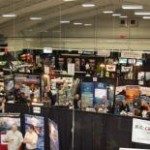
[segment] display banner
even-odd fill
[[[15,124],[17,125],[19,130],[20,130],[20,125],[21,127],[20,123],[21,125],[20,121],[21,123],[20,114],[1,114],[0,117],[0,137],[1,141],[0,145],[7,145],[6,139],[6,135],[9,130],[11,130],[12,126]]]
[[[139,149],[127,148],[121,148],[118,150],[150,150],[150,149]]]
[[[25,131],[26,133],[30,125],[33,125],[34,127],[34,129],[38,135],[38,141],[37,150],[45,150],[45,139],[44,141],[45,137],[44,139],[45,135],[45,130],[44,117],[29,115],[26,114],[25,117]]]
[[[121,53],[121,57],[126,58],[132,58],[141,59],[142,57],[142,52],[134,51],[124,51],[122,52]]]
[[[138,143],[149,144],[150,144],[150,121],[138,119],[133,118],[135,119],[133,119],[132,130],[132,142]]]
[[[49,127],[49,131],[50,145],[50,150],[59,150],[59,139],[58,128],[57,124],[53,121],[49,119],[49,123],[48,121]]]

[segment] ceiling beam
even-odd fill
[[[32,14],[32,13],[47,9],[48,8],[54,7],[58,5],[62,4],[65,2],[58,0],[45,0],[47,1],[43,1],[36,4],[31,5],[27,7],[25,7],[22,9],[17,10],[12,13],[18,14],[17,15],[18,17],[22,16],[24,17],[25,15]],[[3,18],[0,20],[0,24],[1,24],[10,20],[13,20],[9,18]]]
[[[81,13],[76,14],[78,15],[67,16],[69,17],[65,16],[66,18],[70,18],[70,22],[71,21],[77,20],[90,18],[100,14],[107,8],[108,9],[112,8],[111,7],[110,4],[108,7],[108,5],[102,8],[101,9],[88,11],[88,14],[87,12]],[[60,22],[57,20],[59,19],[58,17],[56,21],[56,19],[51,22],[51,24],[46,24],[41,27],[41,26],[34,28],[34,31],[36,31],[31,35],[37,35],[35,34],[40,35],[38,32],[36,32],[37,31],[41,28],[43,28],[45,30],[50,30],[60,25]]]

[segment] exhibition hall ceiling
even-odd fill
[[[142,19],[150,19],[150,0],[0,0],[0,33],[7,37],[50,37],[54,34],[59,34],[60,37],[61,33],[64,28],[64,26],[68,28],[78,27],[80,26],[84,27],[88,27],[95,26],[96,22],[96,16],[103,19],[107,18],[108,19],[116,19],[121,18],[126,19],[126,17],[138,18]],[[133,10],[129,9],[123,9],[123,5],[131,6],[130,5],[140,7]],[[146,12],[143,15],[135,14],[135,12]],[[114,16],[118,14],[121,16]],[[90,20],[93,19],[93,21]]]

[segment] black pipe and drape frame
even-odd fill
[[[132,126],[132,117],[118,116],[109,114],[105,114],[93,113],[89,112],[75,111],[75,135],[74,146],[75,144],[74,150],[119,150],[120,147],[133,148],[143,148],[148,149],[150,148],[150,144],[148,145],[140,144],[131,142]],[[41,111],[40,116],[44,116],[45,118],[49,118],[55,121],[58,125],[59,132],[59,136],[60,150],[69,150],[71,149],[71,145],[72,139],[71,141],[72,133],[71,135],[72,123],[72,111],[68,109],[56,107],[52,108],[41,107]],[[25,114],[38,115],[33,112],[34,107],[38,107],[36,106],[30,106],[15,104],[6,104],[6,112],[11,113],[16,113],[20,112],[23,116]],[[45,138],[45,142],[46,150],[49,150],[49,139],[48,134],[46,134]],[[49,127],[45,126],[46,133],[48,133],[48,128]]]

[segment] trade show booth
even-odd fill
[[[34,116],[32,117],[43,119],[43,117],[48,118],[49,118],[55,122],[58,126],[59,144],[61,150],[67,150],[72,149],[72,140],[74,140],[74,149],[77,150],[86,150],[84,149],[97,150],[101,149],[104,150],[111,150],[118,149],[122,147],[133,148],[145,148],[149,149],[149,138],[146,140],[147,137],[144,134],[145,140],[146,142],[140,141],[133,142],[132,140],[134,128],[133,127],[133,117],[124,116],[107,114],[78,111],[75,111],[75,115],[74,116],[72,110],[57,107],[51,108],[47,108],[39,106],[28,106],[17,104],[6,104],[6,112],[10,112],[9,113],[13,112],[18,112],[22,113],[22,117],[29,117]],[[44,138],[47,146],[49,141],[48,138],[48,127],[46,124],[44,133],[46,133]],[[143,121],[148,121],[145,119],[137,118],[138,120]],[[141,131],[141,133],[142,134],[138,135],[139,139],[143,136]],[[72,129],[74,129],[74,136],[72,136]],[[143,126],[147,126],[148,128],[148,124],[143,124]],[[23,128],[25,128],[25,123],[23,123]],[[75,119],[73,122],[73,115]],[[148,129],[147,131],[147,135],[149,133]],[[138,122],[138,125],[142,124],[140,123]],[[137,126],[135,123],[135,127]],[[23,119],[25,122],[24,118]]]

